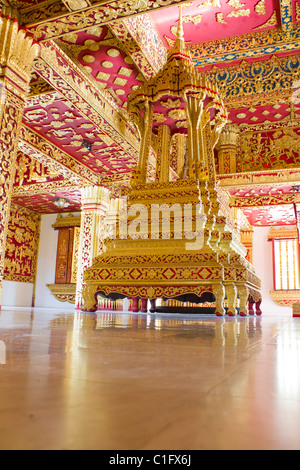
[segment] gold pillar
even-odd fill
[[[233,126],[228,125],[223,128],[217,147],[218,152],[219,170],[219,174],[223,174],[236,173],[237,169],[237,146],[239,129]]]
[[[145,184],[147,179],[147,169],[149,158],[150,151],[151,147],[152,131],[153,119],[153,103],[148,101],[145,104],[145,112],[143,122],[143,127],[139,158],[138,166],[133,170],[132,175],[131,185],[140,184]]]
[[[246,259],[252,264],[253,264],[253,229],[249,230],[241,230],[241,241],[245,247],[246,247],[247,251]]]
[[[186,111],[187,115],[188,133],[189,171],[189,175],[191,179],[197,179],[199,176],[199,172],[205,171],[205,163],[203,139],[202,128],[201,123],[203,108],[203,102],[199,99],[193,96],[185,97]]]
[[[158,141],[159,143],[157,152],[156,173],[156,181],[161,183],[165,183],[169,181],[170,156],[170,152],[171,134],[169,126],[165,125],[160,125],[158,128]]]
[[[19,134],[21,125],[21,121],[29,89],[32,62],[39,52],[39,46],[35,44],[32,37],[28,36],[25,29],[20,27],[17,20],[8,15],[13,12],[6,6],[0,14],[0,302],[3,281],[4,263],[6,245],[6,241],[10,211],[12,189],[15,175],[15,171]]]
[[[105,216],[109,207],[110,191],[106,188],[100,186],[82,187],[81,194],[81,220],[78,269],[77,277],[76,296],[76,300],[75,302],[76,308],[80,308],[82,304],[83,278],[84,270],[91,266],[94,258],[102,252],[103,246],[104,228]]]

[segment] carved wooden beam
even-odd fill
[[[62,181],[53,181],[21,185],[23,186],[14,187],[13,192],[13,197],[27,197],[42,194],[48,194],[54,192],[64,192],[78,190],[82,187],[77,184],[72,183],[66,179]]]
[[[190,51],[194,65],[197,67],[202,67],[219,63],[232,62],[237,60],[241,60],[249,58],[258,58],[272,54],[296,51],[300,48],[300,25],[294,24],[288,36],[283,28],[278,28],[269,30],[257,31],[244,35],[226,38],[218,40],[208,41],[202,44],[194,44],[188,47]]]
[[[300,79],[300,57],[296,54],[286,56],[280,56],[274,55],[267,60],[261,60],[254,63],[243,60],[240,64],[221,67],[214,66],[211,70],[206,72],[206,74],[210,81],[217,84],[219,90],[222,94],[225,104],[230,108],[235,108],[242,103],[245,107],[245,99],[253,106],[256,99],[258,106],[261,99],[261,105],[276,101],[276,96],[283,100],[292,95],[293,91],[292,89],[294,81]]]
[[[300,201],[300,195],[293,193],[285,194],[268,195],[241,197],[232,197],[230,201],[230,206],[240,208],[251,208],[260,207],[275,206],[284,204],[288,204],[290,205],[296,202],[299,203]]]
[[[217,179],[221,188],[228,189],[235,189],[260,188],[272,186],[272,187],[288,185],[300,185],[300,169],[295,168],[291,169],[263,171],[248,173],[240,173],[224,175],[218,175]]]
[[[41,136],[33,131],[23,124],[20,135],[18,148],[24,153],[32,157],[52,170],[57,172],[65,177],[65,179],[71,182],[75,185],[83,186],[89,184],[98,184],[99,180],[99,177],[85,166]]]
[[[166,61],[167,57],[167,50],[150,18],[147,18],[147,23],[144,28],[143,35],[148,37],[147,38],[146,42],[153,44],[153,49],[151,55],[148,52],[137,36],[131,28],[128,20],[113,22],[109,25],[109,28],[115,36],[121,43],[124,50],[130,56],[138,70],[139,70],[147,81],[150,78],[162,68]],[[156,53],[152,53],[156,45]],[[139,22],[138,17],[133,21]],[[143,27],[142,23],[139,27]],[[140,28],[136,27],[136,31]]]
[[[41,4],[32,8],[22,11],[21,23],[27,27],[38,41],[51,39],[59,37],[64,34],[83,30],[94,25],[103,25],[118,20],[160,9],[171,6],[183,4],[188,0],[132,0],[108,1],[102,0],[89,7],[70,12],[66,6],[62,9],[61,2],[47,3],[47,8],[42,8]]]

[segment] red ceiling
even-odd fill
[[[185,28],[185,37],[187,44],[196,44],[238,35],[250,33],[256,28],[260,27],[266,23],[272,16],[275,11],[280,22],[280,15],[279,0],[265,0],[265,11],[256,7],[260,0],[209,0],[203,1],[199,0],[186,3],[187,7],[183,9],[183,16],[186,17],[184,24],[189,25]],[[179,11],[179,7],[174,7],[163,10],[152,12],[151,16],[159,32],[164,39],[166,46],[169,46],[168,37],[171,41],[175,39],[174,31],[178,23]],[[222,19],[223,22],[218,22]]]
[[[276,206],[260,208],[250,209],[243,209],[244,214],[247,218],[252,226],[274,226],[291,225],[295,225],[296,223],[294,207],[293,205],[279,205],[281,206]]]
[[[38,105],[27,108],[22,121],[33,130],[44,137],[76,159],[97,173],[111,174],[118,170],[119,173],[130,172],[134,161],[129,156],[125,157],[122,152],[122,158],[119,157],[121,151],[118,145],[114,143],[111,139],[96,131],[95,125],[81,116],[78,111],[71,107],[68,102],[60,100],[56,100],[52,103],[42,107]]]
[[[73,190],[48,192],[46,194],[42,194],[23,196],[15,196],[13,199],[13,203],[17,204],[39,213],[44,214],[59,213],[63,213],[80,212],[81,208],[81,197],[80,192],[77,188]],[[61,198],[69,200],[69,206],[60,210],[54,203],[56,198]]]
[[[62,98],[44,106],[31,106],[26,109],[24,116],[24,124],[47,139],[77,160],[97,173],[110,175],[130,172],[135,162],[130,156],[125,157],[118,146],[113,142],[103,140],[103,135],[99,133],[93,124],[82,117],[72,105]],[[187,44],[197,44],[277,27],[275,23],[270,21],[276,15],[278,26],[280,22],[279,0],[198,0],[186,3],[183,9],[185,37]],[[140,82],[140,71],[126,54],[106,25],[74,34],[65,35],[58,40],[59,45],[66,48],[65,53],[72,55],[73,50],[74,57],[83,70],[97,82],[102,90],[106,90],[121,108],[125,109],[128,96]],[[283,103],[279,105],[245,107],[237,110],[229,109],[229,121],[239,125],[261,124],[268,121],[276,123],[289,116],[289,103]],[[60,192],[52,191],[47,194],[38,194],[31,196],[15,197],[13,201],[42,213],[59,212],[53,202],[53,197],[64,197],[69,199],[71,204],[65,211],[69,212],[80,210],[80,194],[77,189],[65,192],[62,188]],[[292,206],[286,205],[282,207],[262,208],[253,210],[247,209],[245,213],[253,225],[276,225],[284,223],[295,223]],[[171,7],[152,12],[150,16],[154,23],[166,46],[170,47],[175,39],[176,30],[178,23],[179,7]],[[39,180],[33,179],[28,166],[23,176],[23,185],[42,182],[44,174],[47,182],[58,182],[64,178],[53,174],[43,166]],[[167,114],[170,110],[161,106],[155,109],[156,124],[159,125],[164,117],[168,117],[167,123],[174,122]],[[19,0],[18,4],[25,8],[42,2],[38,0]],[[297,4],[300,8],[300,0],[293,0],[295,21]],[[248,191],[238,191],[231,193],[237,196],[246,196]],[[185,131],[184,120],[178,129],[181,133]],[[265,194],[270,188],[260,189],[261,196]],[[91,145],[91,151],[84,145],[84,141]],[[281,188],[284,193],[290,188]],[[295,112],[300,115],[300,108]],[[39,175],[36,169],[35,178]]]

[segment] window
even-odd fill
[[[268,240],[272,241],[273,251],[273,280],[274,284],[273,289],[270,293],[274,302],[280,306],[287,307],[294,307],[295,304],[300,304],[300,289],[299,240],[297,228],[285,226],[276,229],[272,227],[268,236]]]
[[[293,290],[300,289],[299,278],[299,259],[298,238],[275,239],[273,241],[274,269],[274,290]]]

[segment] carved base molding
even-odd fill
[[[75,304],[76,288],[76,284],[49,284],[45,285],[47,286],[53,296],[58,300],[62,302],[68,302],[74,304]]]
[[[274,291],[270,291],[273,300],[277,305],[282,306],[288,306],[293,307],[293,304],[300,304],[300,290],[276,290],[278,291],[272,290]]]
[[[295,318],[299,318],[300,316],[300,303],[294,303],[293,306],[293,317]]]

